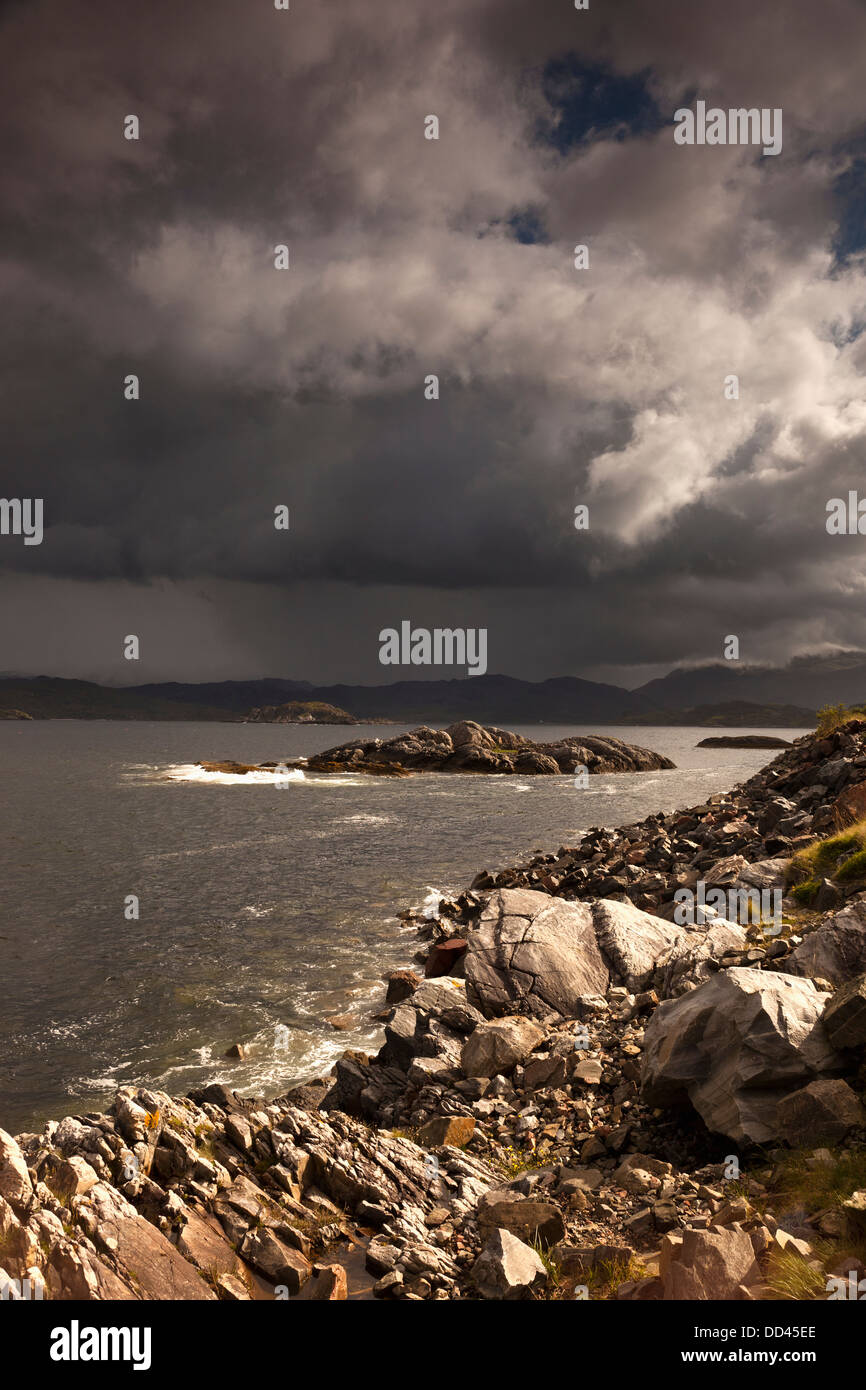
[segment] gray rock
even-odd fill
[[[804,1146],[819,1143],[838,1143],[853,1129],[866,1124],[866,1113],[852,1089],[842,1079],[820,1079],[782,1098],[777,1106],[776,1125],[779,1135],[795,1146]]]
[[[745,949],[748,941],[744,927],[720,918],[705,926],[677,925],[637,909],[632,904],[602,899],[592,904],[592,912],[599,945],[611,969],[629,991],[635,993],[645,990],[656,976],[663,995],[681,992],[685,986],[699,983],[711,974],[705,963],[711,956],[718,956],[728,949]]]
[[[33,1188],[24,1157],[15,1139],[4,1130],[0,1129],[0,1197],[4,1198],[14,1209],[20,1211],[27,1207],[33,1195]]]
[[[831,996],[825,1007],[822,1022],[832,1045],[838,1049],[857,1049],[866,1047],[866,975],[862,975],[848,983]]]
[[[562,1214],[554,1204],[521,1195],[510,1189],[493,1189],[482,1196],[476,1211],[476,1219],[482,1235],[490,1231],[505,1230],[525,1241],[539,1241],[548,1247],[563,1239],[565,1232]]]
[[[866,972],[866,902],[850,904],[805,938],[785,961],[784,971],[793,975],[815,979],[825,979],[837,987]]]
[[[645,989],[660,962],[668,957],[674,948],[687,944],[688,934],[685,929],[642,911],[631,904],[602,899],[592,904],[592,914],[599,946],[611,969],[621,983],[632,993]]]
[[[477,930],[470,935],[465,961],[467,998],[487,1015],[500,1015],[519,1001],[540,1018],[555,1012],[566,1017],[578,1016],[582,996],[603,994],[609,985],[609,974],[596,940],[591,909],[587,905],[551,898],[548,894],[525,890],[497,890],[486,898]]]
[[[510,1301],[529,1298],[535,1290],[543,1288],[546,1283],[547,1275],[543,1262],[533,1249],[505,1229],[492,1231],[481,1253],[472,1268],[471,1278],[480,1296],[485,1299]]]
[[[466,1075],[488,1077],[506,1073],[525,1058],[545,1036],[544,1029],[529,1019],[510,1017],[479,1025],[466,1041],[462,1049],[461,1064]]]
[[[642,1084],[644,1101],[657,1107],[691,1101],[709,1129],[738,1141],[761,1143],[778,1137],[776,1110],[780,1097],[821,1076],[842,1070],[841,1056],[830,1046],[820,1022],[825,1000],[810,981],[746,968],[736,968],[718,973],[710,981],[679,998],[662,1003],[647,1025],[642,1066]]]
[[[682,1240],[670,1245],[676,1257],[670,1260],[663,1275],[663,1298],[667,1301],[691,1301],[742,1300],[745,1295],[739,1290],[760,1281],[760,1271],[749,1234],[735,1227],[727,1227],[716,1230],[706,1231],[687,1229],[682,1233]]]

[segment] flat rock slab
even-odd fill
[[[583,996],[604,994],[610,982],[609,972],[597,943],[592,912],[586,904],[569,902],[527,890],[498,890],[487,897],[476,932],[472,932],[464,961],[468,1000],[487,1014],[500,1014],[519,1002],[541,1017],[553,1011],[570,1018],[576,1015]]]
[[[513,1235],[527,1242],[539,1241],[548,1247],[564,1239],[565,1229],[562,1214],[556,1205],[525,1196],[508,1189],[494,1189],[481,1196],[475,1215],[481,1233],[499,1229],[508,1231]]]
[[[218,1222],[212,1217],[204,1217],[190,1209],[189,1217],[179,1236],[177,1248],[181,1254],[198,1268],[211,1274],[225,1273],[242,1278],[244,1266],[227,1240]]]
[[[213,1300],[217,1297],[198,1271],[158,1229],[140,1216],[111,1189],[101,1183],[92,1189],[94,1207],[100,1217],[97,1241],[119,1263],[143,1298],[156,1300],[195,1301]]]

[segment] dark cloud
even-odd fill
[[[0,109],[6,135],[0,211],[2,494],[45,497],[46,535],[40,548],[0,537],[5,589],[0,667],[117,678],[115,632],[148,627],[151,662],[135,679],[255,674],[377,680],[377,630],[398,620],[490,628],[490,668],[518,675],[641,673],[683,659],[716,657],[729,631],[757,661],[828,646],[865,646],[864,565],[857,539],[826,536],[825,501],[859,485],[866,431],[862,171],[866,100],[861,71],[866,15],[856,0],[697,6],[690,0],[571,9],[562,0],[296,5],[287,13],[230,0],[152,0],[147,6],[42,1],[0,7]],[[783,107],[784,151],[674,146],[672,112],[698,94],[719,105]],[[291,532],[273,530],[275,505],[291,507]],[[590,505],[590,532],[572,527],[575,503]],[[123,117],[140,116],[141,141],[122,139]],[[273,269],[273,246],[291,246],[291,270]],[[122,399],[127,373],[140,375],[141,400]],[[590,270],[573,269],[576,244],[590,246]],[[424,378],[439,376],[440,400],[424,400]],[[440,140],[423,139],[427,115],[439,116]],[[729,374],[740,379],[739,400],[724,399]]]

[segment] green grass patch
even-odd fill
[[[841,877],[851,859],[858,861],[856,867],[848,872],[847,877],[851,879],[866,875],[866,827],[866,821],[859,821],[848,829],[822,840],[817,840],[794,854],[788,868],[788,881],[804,885],[811,881],[825,877]]]
[[[810,1301],[825,1300],[827,1295],[827,1277],[821,1270],[815,1269],[797,1253],[777,1252],[770,1259],[766,1275],[766,1284],[777,1299],[785,1301]]]
[[[851,882],[866,877],[866,849],[859,851],[848,858],[844,862],[836,871],[836,878],[842,882]]]
[[[844,1150],[835,1155],[832,1164],[818,1164],[812,1167],[807,1166],[807,1160],[812,1157],[812,1149],[795,1150],[775,1167],[770,1184],[771,1194],[793,1208],[802,1207],[808,1212],[840,1207],[855,1191],[866,1188],[866,1148]]]

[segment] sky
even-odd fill
[[[447,671],[382,667],[378,632],[387,627],[487,628],[489,670],[533,680],[569,674],[634,686],[679,664],[719,660],[732,633],[744,662],[783,662],[800,653],[866,647],[864,537],[827,535],[827,502],[865,485],[866,260],[866,5],[860,0],[732,0],[723,6],[684,0],[594,0],[580,12],[567,0],[292,0],[288,12],[264,0],[8,0],[0,5],[0,315],[1,496],[44,499],[43,543],[0,535],[0,671],[131,683],[260,677],[374,683]],[[677,144],[675,111],[697,104],[782,111],[783,146]],[[139,660],[123,659],[126,635],[139,636]],[[589,529],[574,528],[575,506],[589,507]],[[127,375],[139,377],[139,400],[124,398]],[[275,268],[275,246],[288,246],[289,269]],[[276,507],[289,507],[289,529],[274,528]],[[124,138],[127,116],[138,116],[139,139]],[[439,377],[439,399],[424,399],[429,375]],[[575,268],[575,246],[587,246],[589,267]]]

